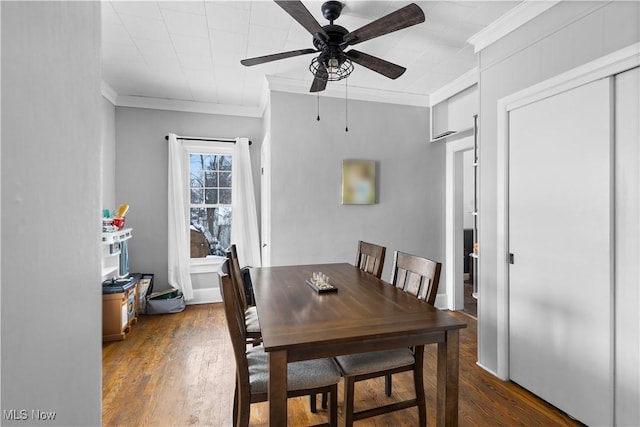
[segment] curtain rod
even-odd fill
[[[177,139],[184,140],[189,140],[206,141],[223,142],[234,143],[237,141],[234,139],[227,139],[215,138],[193,137],[181,136],[177,136],[176,135]],[[169,137],[167,134],[164,139],[168,141]],[[252,141],[249,140],[249,145],[252,145]]]

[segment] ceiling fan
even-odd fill
[[[413,3],[374,21],[354,31],[350,32],[342,26],[334,25],[334,21],[340,16],[343,6],[340,1],[328,1],[323,4],[321,9],[324,17],[330,21],[329,25],[321,26],[300,0],[274,0],[277,4],[306,29],[313,37],[313,44],[315,49],[310,48],[278,53],[274,54],[241,60],[242,65],[251,66],[287,58],[314,53],[320,53],[316,58],[312,59],[309,69],[315,76],[309,92],[319,92],[325,90],[328,81],[336,81],[347,77],[353,70],[353,62],[392,79],[400,77],[407,69],[374,56],[352,49],[345,52],[347,47],[405,28],[424,22],[426,17],[420,7]]]

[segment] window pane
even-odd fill
[[[226,250],[230,245],[231,221],[231,208],[191,208],[191,229],[197,231],[196,233],[190,233],[193,235],[192,244],[198,245],[197,239],[202,239],[198,234],[204,235],[208,245],[210,254],[215,255],[224,256]]]
[[[191,204],[199,204],[203,203],[204,199],[204,190],[202,189],[191,189]]]
[[[220,189],[219,194],[219,203],[222,204],[230,204],[232,203],[232,199],[231,190],[229,189]]]
[[[206,155],[205,158],[204,166],[205,170],[210,171],[214,171],[218,169],[218,156],[212,155]]]
[[[190,211],[190,250],[191,258],[203,258],[210,254],[210,241],[206,236],[206,231],[204,225],[206,222],[206,209],[200,208],[192,208]]]
[[[203,171],[201,170],[191,170],[190,173],[190,186],[193,187],[202,187],[204,182],[203,176],[204,178]]]
[[[218,174],[215,172],[210,171],[206,171],[205,174],[205,186],[208,187],[218,187]]]
[[[220,170],[231,171],[232,169],[232,157],[230,156],[220,156],[220,163],[219,168]]]
[[[226,251],[230,246],[232,215],[232,208],[222,208],[215,208],[216,214],[216,226],[214,232],[214,239],[213,250],[215,255],[224,256]]]
[[[191,224],[199,224],[204,216],[205,214],[205,209],[203,208],[191,208],[190,211],[190,218]]]
[[[225,187],[230,188],[232,183],[231,172],[220,172],[219,175],[219,186],[221,187]]]
[[[191,229],[201,232],[204,232],[204,227],[201,225],[205,223],[206,213],[206,209],[202,208],[190,208],[190,221]]]
[[[202,170],[203,168],[203,164],[204,160],[202,155],[198,154],[190,154],[190,170],[193,171]]]
[[[218,193],[217,195],[218,190],[216,189],[205,189],[205,203],[208,204],[217,204],[218,202]]]

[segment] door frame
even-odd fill
[[[271,202],[271,155],[270,134],[268,131],[263,140],[261,147],[261,237],[261,252],[262,266],[267,267],[271,266]]]
[[[498,100],[497,107],[497,213],[496,257],[497,269],[496,273],[497,307],[497,376],[504,380],[509,380],[509,265],[508,261],[509,247],[508,210],[509,178],[509,112],[517,108],[580,86],[621,72],[640,65],[640,43],[636,43],[578,67]]]
[[[462,186],[460,170],[462,161],[458,159],[464,151],[473,150],[474,144],[473,136],[446,143],[445,188],[445,238],[446,242],[445,265],[446,308],[453,311],[462,310],[464,306],[464,283],[457,287],[455,279],[464,268],[463,262],[456,262],[463,250],[461,243],[462,217],[464,208],[461,193],[456,198],[456,189]]]

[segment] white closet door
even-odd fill
[[[622,426],[640,426],[640,321],[639,317],[640,297],[639,285],[640,269],[640,140],[640,67],[615,76],[615,133],[616,137],[615,150],[615,242],[616,314],[615,318],[616,330],[615,370],[616,374],[616,424]]]
[[[510,266],[509,293],[510,378],[587,425],[611,425],[613,418],[612,339],[612,242],[611,237],[612,163],[610,79],[594,82],[522,107],[511,112],[509,118],[509,251],[514,254],[514,264]]]

